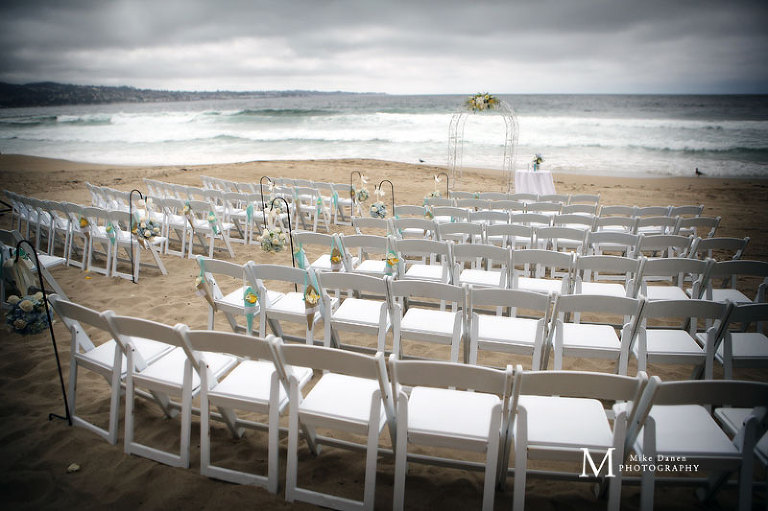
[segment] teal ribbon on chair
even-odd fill
[[[247,326],[247,333],[250,335],[252,331],[253,321],[253,317],[255,312],[255,308],[258,301],[258,296],[249,285],[244,291],[243,299],[245,311]]]
[[[252,220],[254,208],[253,210],[253,205],[251,202],[246,208],[246,218],[248,223],[250,224]]]
[[[212,231],[214,235],[218,235],[219,231],[217,219],[213,210],[209,211],[207,219]]]
[[[301,269],[306,269],[308,265],[307,263],[308,261],[305,252],[303,248],[303,244],[299,243],[297,248],[294,253],[294,257],[297,262],[297,266]]]
[[[113,245],[117,242],[116,236],[117,238],[115,227],[112,222],[109,222],[105,229],[108,237],[112,245]]]
[[[331,196],[332,204],[335,210],[336,209],[338,208],[338,192],[337,192],[334,190]]]

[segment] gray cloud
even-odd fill
[[[18,83],[43,80],[159,88],[206,89],[338,89],[414,93],[470,92],[482,89],[500,93],[531,92],[768,92],[768,70],[766,65],[768,6],[765,1],[649,1],[611,0],[434,1],[326,0],[242,1],[138,0],[104,1],[7,0],[0,5],[0,80]]]

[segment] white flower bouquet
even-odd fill
[[[382,201],[378,201],[371,204],[370,209],[370,216],[373,218],[386,218],[387,214],[387,209],[386,205]]]
[[[266,227],[258,239],[264,252],[280,252],[284,249],[287,239],[287,235],[278,227],[270,229]]]
[[[42,292],[38,292],[32,295],[28,295],[21,297],[14,295],[8,297],[7,302],[11,307],[6,316],[6,324],[12,332],[22,335],[30,335],[37,334],[47,329],[52,318],[47,314]]]

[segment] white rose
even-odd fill
[[[19,308],[25,312],[30,312],[34,309],[34,305],[30,300],[27,299],[23,300],[19,303]]]
[[[21,300],[21,298],[15,295],[8,296],[7,303],[14,305],[20,302]]]

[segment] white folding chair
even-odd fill
[[[458,362],[459,346],[464,331],[465,317],[465,292],[462,287],[436,282],[417,280],[389,280],[389,291],[391,314],[393,325],[393,353],[399,358],[403,357],[402,341],[406,339],[441,344],[450,346],[450,361]],[[424,298],[440,301],[440,309],[415,306],[410,300],[414,298]],[[447,301],[452,303],[451,311],[444,310],[444,305]]]
[[[392,227],[395,236],[401,239],[416,239],[437,240],[437,224],[433,220],[425,218],[418,218],[410,217],[396,218],[391,219]]]
[[[647,206],[643,207],[636,207],[633,215],[639,218],[658,217],[669,216],[670,206]]]
[[[569,292],[571,288],[572,271],[574,266],[575,254],[538,249],[512,250],[510,288],[535,291],[547,294],[554,293],[565,294]],[[552,278],[546,278],[547,269]]]
[[[432,205],[431,209],[433,216],[433,220],[438,224],[456,222],[469,222],[469,209],[457,207],[448,199],[448,204],[440,205]]]
[[[622,474],[619,468],[625,458],[625,443],[628,419],[634,415],[633,404],[639,400],[647,379],[643,372],[634,377],[575,371],[524,371],[518,366],[515,372],[510,432],[502,461],[502,477],[507,475],[506,465],[509,457],[509,445],[514,443],[514,511],[523,511],[525,502],[525,490],[529,459],[542,459],[581,462],[586,476],[586,457],[608,460],[607,472],[613,476],[608,484],[608,509],[616,511],[620,509]],[[622,404],[617,413],[605,409],[600,400]]]
[[[452,259],[452,243],[427,240],[399,240],[395,239],[391,242],[399,258],[397,276],[401,279],[415,279],[446,283],[450,283],[452,279],[453,264]]]
[[[702,369],[711,378],[712,373],[711,362],[716,345],[718,331],[730,312],[730,305],[703,300],[683,299],[685,300],[662,300],[648,301],[643,308],[635,339],[632,348],[632,353],[638,361],[638,371],[647,371],[647,364],[684,364],[694,366],[694,376]],[[703,331],[698,328],[702,321],[705,323]]]
[[[542,368],[546,368],[550,346],[554,354],[554,370],[562,370],[564,356],[607,359],[617,362],[616,374],[626,374],[632,338],[637,326],[644,303],[643,299],[597,295],[574,295],[556,295],[551,328],[547,344],[545,348]],[[591,322],[581,321],[581,313],[592,313]],[[619,338],[613,324],[623,322]],[[625,318],[617,321],[610,322],[611,317]]]
[[[50,272],[50,269],[66,264],[66,260],[62,257],[45,254],[37,254],[37,260],[30,255],[30,260],[33,264],[32,271],[37,272],[37,261],[39,261],[40,271],[44,281],[41,285],[47,285],[55,293],[59,295],[59,297],[67,299],[66,295],[61,287]],[[5,253],[10,259],[16,256],[16,247],[22,239],[21,234],[16,230],[10,231],[0,230],[0,249],[5,248]],[[5,301],[5,280],[0,278],[0,299]],[[23,250],[30,248],[23,244],[20,248]]]
[[[569,204],[590,204],[598,205],[600,201],[600,193],[596,194],[571,194],[569,200]]]
[[[768,337],[765,332],[765,326],[768,322],[768,303],[740,303],[733,305],[732,310],[718,332],[715,349],[713,353],[707,355],[722,364],[725,379],[733,379],[733,368],[768,368]],[[713,378],[711,369],[704,377],[708,379]],[[708,360],[707,368],[712,368],[713,360]],[[750,331],[750,326],[754,324],[754,331]]]
[[[391,223],[390,223],[389,219],[382,218],[352,217],[352,224],[357,235],[358,234],[381,235],[386,236],[392,233]]]
[[[646,236],[657,235],[676,234],[678,220],[674,217],[662,216],[638,217],[635,226],[635,234],[642,234]]]
[[[87,270],[102,274],[107,276],[111,276],[114,248],[107,230],[111,221],[109,214],[106,210],[96,207],[82,207],[81,212],[82,217],[86,220],[88,224],[87,228],[88,236],[87,251],[88,253],[86,266]],[[103,266],[97,265],[97,259],[94,255],[103,261]],[[98,248],[102,250],[97,253]]]
[[[209,381],[209,371],[201,371],[200,392],[200,448],[201,462],[200,471],[202,475],[234,483],[263,486],[273,493],[277,493],[279,477],[279,418],[288,406],[287,380],[282,378],[274,363],[269,336],[266,340],[237,334],[204,330],[192,332],[184,325],[179,332],[189,352],[205,365],[209,353],[225,354],[237,358],[238,364],[220,380]],[[267,476],[214,464],[211,458],[212,443],[211,426],[211,409],[215,406],[234,438],[241,438],[245,429],[266,429],[268,433]],[[308,383],[313,374],[311,369],[294,367],[290,371],[295,378],[300,389]],[[268,416],[267,425],[237,415],[237,410]]]
[[[669,209],[668,216],[685,218],[688,217],[698,217],[702,215],[704,209],[704,205],[686,205],[682,206],[671,206]]]
[[[675,227],[674,234],[688,236],[692,235],[704,238],[713,238],[721,221],[721,217],[696,217],[690,218],[678,217],[677,223]]]
[[[230,355],[215,353],[207,353],[202,357],[189,351],[180,334],[181,325],[172,327],[145,319],[115,315],[110,311],[105,311],[104,316],[114,337],[126,346],[127,362],[125,426],[125,453],[142,456],[172,466],[185,468],[189,466],[192,405],[192,400],[200,391],[201,379],[199,374],[205,370],[207,384],[213,384],[236,363],[236,358]],[[135,439],[135,422],[134,402],[137,387],[150,392],[166,417],[171,418],[181,411],[181,428],[178,454],[144,444]],[[153,363],[139,371],[134,362],[135,350],[133,346],[137,339],[154,341],[174,346],[171,350]],[[172,397],[180,398],[180,404],[170,402]]]
[[[377,351],[384,352],[387,333],[392,326],[387,299],[387,285],[383,278],[353,273],[339,273],[327,272],[318,274],[318,279],[323,295],[323,305],[325,312],[325,327],[324,340],[326,346],[342,347],[339,337],[340,330],[354,332],[358,334],[375,335],[377,339]],[[354,294],[341,299],[340,304],[334,309],[335,304],[330,294],[330,290],[345,290]],[[381,300],[362,298],[363,293],[385,297]]]
[[[534,230],[534,246],[540,249],[567,252],[573,252],[577,254],[583,253],[586,241],[588,230],[580,228],[561,227],[551,226],[549,227],[536,227]]]
[[[189,248],[188,257],[192,259],[195,245],[195,239],[199,240],[201,245],[205,250],[207,244],[208,257],[213,258],[216,240],[221,240],[224,244],[226,249],[231,257],[234,258],[234,253],[232,249],[229,237],[229,230],[234,226],[221,221],[212,204],[206,201],[194,200],[189,200],[188,202],[192,215],[192,226],[188,233],[188,238]]]
[[[712,469],[714,473],[697,492],[699,499],[705,502],[712,498],[731,472],[739,469],[739,509],[745,511],[752,509],[753,451],[764,429],[760,424],[757,416],[752,416],[745,422],[736,436],[731,440],[717,423],[708,410],[708,405],[730,405],[734,407],[764,407],[768,400],[768,384],[742,381],[697,381],[663,382],[655,375],[650,380],[636,410],[636,414],[628,430],[626,449],[632,448],[645,465],[655,464],[657,459],[684,459],[686,465],[696,465],[702,469]],[[646,467],[641,473],[641,510],[650,511],[654,505],[656,471]]]
[[[534,227],[518,224],[513,224],[494,224],[485,226],[485,237],[486,243],[497,245],[504,247],[508,247],[514,250],[521,249],[530,249],[534,248]]]
[[[117,441],[119,422],[119,410],[122,380],[128,370],[123,346],[113,338],[100,342],[86,332],[86,327],[100,331],[99,337],[105,337],[104,333],[110,333],[109,325],[103,315],[96,311],[66,300],[55,294],[47,296],[51,305],[71,334],[70,367],[68,390],[69,411],[74,425],[82,427],[98,435],[114,445]],[[87,369],[103,377],[111,386],[108,425],[105,429],[90,422],[78,413],[77,408],[78,401],[77,394],[79,369]],[[163,343],[142,339],[132,339],[133,362],[141,370],[168,352],[173,347]]]
[[[131,221],[129,213],[125,211],[111,211],[109,215],[114,237],[109,239],[113,244],[113,260],[110,273],[114,277],[121,277],[138,281],[140,270],[142,265],[156,267],[163,275],[167,275],[167,270],[159,255],[167,241],[165,237],[159,234],[149,239],[143,239],[143,245],[131,232]],[[121,248],[128,256],[128,261],[133,261],[132,266],[133,274],[119,270],[119,253]],[[141,251],[148,251],[154,261],[154,265],[149,265],[141,262]]]
[[[657,234],[653,235],[644,235],[640,239],[632,257],[646,256],[655,258],[659,257],[663,258],[676,257],[687,257],[694,239],[692,236],[688,237],[671,234]]]
[[[381,276],[392,273],[396,270],[396,266],[391,264],[387,267],[387,260],[391,253],[395,254],[393,249],[390,245],[390,238],[382,236],[358,234],[356,235],[340,235],[339,238],[345,254],[356,249],[358,255],[349,258],[346,262],[346,270],[349,272],[361,273],[366,275]]]
[[[478,364],[478,351],[487,351],[509,353],[530,356],[532,370],[540,370],[543,351],[548,332],[552,301],[552,296],[537,292],[507,289],[483,289],[469,288],[469,303],[472,309],[469,331],[469,364]],[[539,318],[518,317],[517,308],[536,314]],[[483,307],[493,307],[497,310],[496,314],[480,313]],[[508,317],[499,313],[501,307],[510,307],[512,311]]]
[[[689,298],[699,298],[706,287],[713,262],[709,260],[704,261],[681,257],[655,259],[647,258],[643,261],[638,279],[639,289],[635,292],[643,295],[649,300],[683,300]],[[658,282],[663,280],[672,281],[667,285],[649,285],[649,283]],[[692,287],[686,291],[685,286],[687,280],[692,281]]]
[[[485,464],[471,464],[466,461],[467,467],[484,470],[483,501],[482,509],[489,511],[493,509],[498,460],[504,437],[513,372],[511,365],[502,370],[453,363],[426,361],[403,361],[391,356],[390,361],[393,391],[397,408],[397,432],[395,452],[395,483],[393,509],[400,510],[404,507],[407,461],[430,461],[431,457],[408,455],[408,445],[430,446],[485,453]],[[410,393],[406,393],[404,386],[411,387]]]
[[[709,278],[704,284],[702,298],[720,302],[727,300],[735,303],[766,302],[766,288],[768,288],[768,262],[748,260],[731,260],[727,261],[714,262],[709,271]],[[750,277],[758,282],[755,297],[751,299],[744,293],[749,292],[746,288]],[[716,283],[720,283],[720,287],[716,287]]]
[[[634,257],[641,235],[638,235],[625,232],[603,231],[591,231],[587,233],[584,255],[602,255],[608,253],[626,257]]]
[[[271,264],[257,264],[250,262],[245,265],[246,278],[249,284],[257,292],[259,304],[259,337],[266,337],[266,328],[268,323],[274,334],[282,338],[309,344],[314,344],[314,328],[324,316],[325,311],[320,301],[320,291],[315,281],[314,271]],[[282,320],[303,325],[305,332],[303,336],[290,335],[284,333],[281,324]],[[314,287],[317,294],[318,303],[308,308],[304,298],[308,286]],[[295,291],[280,292],[272,285],[295,286]],[[331,309],[335,308],[338,299],[333,298]],[[270,283],[269,289],[265,281]]]
[[[451,241],[455,243],[481,243],[483,238],[483,225],[475,223],[465,222],[448,222],[437,224],[437,241]]]
[[[292,233],[294,245],[298,260],[297,265],[301,268],[306,269],[310,267],[317,271],[332,271],[331,254],[334,248],[338,248],[336,238],[334,234],[328,234],[305,231],[295,231]],[[321,247],[322,254],[311,262],[306,253],[308,251],[317,252],[317,247]],[[339,271],[343,266],[343,259],[336,263],[336,271]],[[341,252],[338,256],[342,257]]]
[[[577,257],[574,270],[574,279],[573,294],[582,294],[603,295],[621,297],[629,296],[636,297],[639,290],[635,284],[641,272],[641,267],[644,259],[633,259],[625,257],[608,255],[587,255]]]
[[[745,250],[750,241],[749,237],[740,238],[724,237],[716,237],[714,238],[697,238],[689,252],[689,257],[700,259],[710,258],[718,261],[723,260],[737,260],[741,259]]]
[[[507,288],[509,281],[509,269],[511,265],[509,249],[491,245],[477,244],[457,244],[452,247],[452,255],[454,263],[453,277],[452,281],[457,285],[468,285],[474,287],[484,287]]]
[[[390,438],[395,439],[394,422],[394,406],[383,354],[379,353],[373,356],[325,347],[283,344],[275,339],[272,344],[276,364],[289,380],[289,431],[286,478],[286,498],[287,502],[302,501],[320,506],[346,510],[357,509],[373,510],[374,505],[376,470],[379,437],[385,426],[390,425]],[[365,437],[365,460],[364,493],[362,501],[346,497],[327,494],[298,486],[298,448],[300,427],[312,454],[319,454],[317,444],[327,444],[340,447],[361,448],[360,444],[338,441],[317,435],[316,428],[331,429]],[[298,377],[290,370],[290,366],[307,367],[323,372],[319,380],[306,395],[302,395]]]

